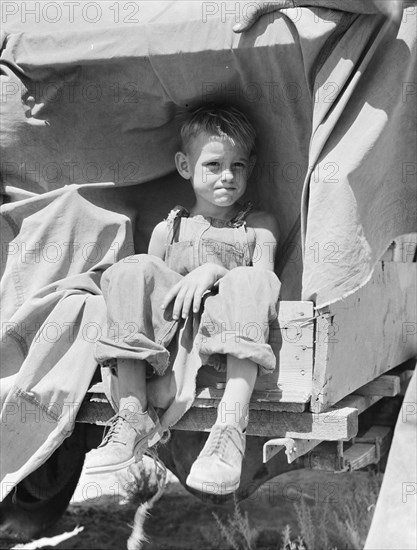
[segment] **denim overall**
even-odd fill
[[[246,227],[245,219],[250,210],[250,205],[228,221],[189,215],[185,208],[179,207],[171,211],[167,218],[168,228],[166,260],[147,254],[131,256],[113,265],[102,276],[102,288],[107,307],[107,334],[96,344],[96,360],[104,366],[114,366],[114,358],[145,360],[149,364],[148,399],[155,407],[166,408],[177,401],[176,410],[169,418],[178,420],[192,403],[195,389],[195,375],[202,364],[210,365],[220,370],[225,370],[227,353],[241,359],[249,359],[258,365],[259,375],[275,370],[276,359],[268,340],[270,324],[276,320],[280,283],[276,275],[271,271],[251,267],[253,251],[256,243],[254,229]],[[200,312],[190,314],[186,321],[172,319],[172,302],[164,311],[160,307],[165,294],[189,272],[207,262],[217,263],[230,270],[204,298]],[[182,386],[187,386],[186,397],[182,397]],[[113,404],[118,400],[113,396]]]
[[[182,275],[186,274],[203,264],[209,262],[221,265],[229,270],[241,266],[252,266],[252,256],[255,245],[255,238],[254,229],[246,227],[245,219],[253,206],[249,203],[231,220],[226,221],[214,218],[207,218],[200,215],[190,217],[188,211],[182,207],[175,207],[168,216],[168,232],[165,261],[169,268]]]

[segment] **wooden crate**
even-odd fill
[[[392,368],[417,355],[417,268],[417,264],[409,261],[385,261],[378,263],[369,282],[354,294],[319,311],[316,326],[313,381],[312,388],[311,410],[315,412],[325,411],[344,397]]]

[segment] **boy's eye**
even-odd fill
[[[246,167],[245,163],[241,162],[237,162],[234,164],[236,168],[242,169],[246,168]]]
[[[211,168],[218,168],[220,167],[220,163],[215,161],[211,161],[211,162],[206,163],[206,167],[207,166]]]

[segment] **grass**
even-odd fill
[[[231,549],[236,550],[256,550],[256,542],[260,532],[255,528],[251,528],[250,526],[247,512],[243,515],[235,497],[234,502],[234,514],[228,518],[226,524],[221,521],[217,515],[218,514],[212,513],[220,530],[220,533]]]
[[[335,501],[327,498],[321,501],[315,498],[311,504],[304,498],[294,505],[296,511],[299,535],[292,539],[289,525],[284,528],[281,534],[281,541],[270,547],[270,550],[361,550],[364,546],[370,526],[383,475],[370,472],[364,482],[362,475],[359,479],[352,473],[352,482],[341,498]],[[224,548],[235,550],[258,550],[257,542],[261,537],[262,533],[255,526],[251,527],[247,513],[243,514],[235,500],[234,512],[223,523],[217,515],[213,514],[220,531],[221,536],[225,544]]]

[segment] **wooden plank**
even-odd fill
[[[271,411],[269,410],[284,412],[296,412],[300,413],[305,411],[308,407],[308,402],[270,402],[272,403],[264,402],[250,402],[249,410],[260,410]],[[209,399],[196,399],[191,407],[200,408],[210,408],[217,407],[219,400]]]
[[[335,441],[340,440],[349,440],[357,434],[358,426],[358,415],[381,398],[380,396],[359,396],[351,395],[342,400],[334,407],[323,413],[314,413],[307,411],[302,413],[259,410],[252,410],[250,416],[250,422],[247,431],[248,435],[272,437],[290,437],[294,439]],[[206,408],[198,408],[192,407],[172,429],[176,429],[196,431],[209,431],[216,420],[218,410],[214,407]],[[83,403],[77,417],[78,422],[103,424],[113,416],[114,412],[110,404],[101,399]]]
[[[313,363],[313,334],[314,330],[313,303],[300,301],[280,301],[278,309],[278,325],[274,326],[270,334],[270,342],[277,357],[276,370],[272,373],[258,378],[255,387],[255,391],[271,391],[270,398],[281,403],[307,403],[311,395]]]
[[[277,401],[291,403],[307,403],[311,395],[312,385],[313,359],[313,340],[314,332],[313,303],[305,301],[280,301],[278,308],[278,324],[273,327],[270,333],[270,342],[277,357],[277,365],[273,373],[258,377],[255,387],[255,391],[274,390],[270,397]]]
[[[300,457],[304,455],[320,444],[320,440],[301,439],[283,438],[275,438],[267,441],[263,446],[263,462],[266,463],[281,450],[285,449],[288,463],[290,464]]]
[[[338,451],[338,443],[334,442],[324,441],[317,446],[310,452],[304,456],[303,464],[306,469],[334,472],[339,472],[345,470],[345,463],[343,456],[339,456]]]
[[[391,375],[387,374],[379,377],[365,385],[355,390],[355,394],[360,395],[372,395],[393,397],[399,394],[401,390],[401,379],[399,375]]]
[[[379,440],[381,444],[385,440],[390,437],[393,431],[391,427],[386,426],[374,425],[362,435],[361,435],[354,440],[359,443],[368,443],[375,440]]]
[[[382,396],[364,396],[352,394],[343,398],[333,408],[329,409],[328,414],[331,410],[335,410],[346,408],[355,408],[359,414],[363,412],[382,398]],[[321,418],[324,413],[316,413],[316,418]]]
[[[77,422],[101,425],[105,425],[110,418],[114,416],[115,412],[109,402],[89,402],[85,401],[81,406],[76,418]]]
[[[374,425],[365,433],[359,437],[353,439],[353,445],[344,452],[344,457],[345,467],[349,470],[356,470],[364,467],[370,464],[378,463],[381,458],[388,452],[392,438],[393,429],[389,427],[385,426]]]
[[[278,390],[266,390],[264,391],[255,391],[252,395],[250,403],[250,410],[267,410],[284,411],[301,412],[305,411],[308,405],[308,401],[290,402],[281,401],[282,392]],[[223,394],[224,390],[211,387],[207,387],[203,388],[197,388],[196,397],[192,407],[201,407],[205,408],[210,407],[217,407],[218,404]]]
[[[323,411],[346,395],[353,393],[360,387],[417,354],[417,314],[416,310],[417,296],[417,272],[415,264],[402,262],[380,262],[376,267],[371,280],[361,289],[347,298],[334,303],[320,311],[321,315],[317,318],[316,345],[314,367],[311,409],[317,411]]]
[[[248,435],[272,437],[291,437],[297,439],[325,439],[329,440],[350,439],[356,435],[358,426],[358,409],[348,407],[329,411],[318,415],[308,412],[301,413],[268,411],[256,411],[251,414],[250,421],[247,431]],[[209,431],[215,422],[217,415],[217,408],[192,408],[184,416],[172,429],[196,431]],[[109,403],[93,402],[86,402],[81,407],[77,417],[77,422],[88,423],[104,424],[115,414]]]
[[[375,463],[388,452],[392,437],[393,429],[389,427],[375,425],[360,437],[354,438],[353,443],[347,450],[343,450],[344,442],[332,442],[326,441],[321,443],[313,449],[313,451],[304,456],[304,467],[310,469],[337,472],[347,471],[357,469],[365,466],[370,463]],[[377,440],[379,447],[379,453],[376,444]]]
[[[406,390],[413,375],[415,370],[407,369],[400,374],[400,385],[401,383],[400,395],[405,395]]]
[[[360,444],[354,444],[348,449],[344,453],[344,459],[346,466],[349,471],[353,471],[366,466],[377,462],[376,448],[374,444]]]
[[[309,411],[301,413],[269,411],[262,410],[256,411],[251,411],[249,423],[247,430],[248,435],[271,437],[290,437],[296,439],[308,439],[333,441],[350,439],[356,435],[358,427],[358,414],[380,399],[380,397],[370,396],[350,396],[326,412],[322,413],[313,413]],[[197,431],[209,431],[216,420],[217,412],[215,408],[191,408],[173,429]]]
[[[281,392],[273,390],[268,391],[261,391],[253,393],[250,404],[250,410],[269,410],[282,411],[303,412],[307,409],[308,402],[293,402],[295,403],[280,402],[279,399]],[[192,406],[204,408],[217,406],[225,390],[211,387],[205,387],[196,389],[196,398]],[[101,382],[89,387],[88,394],[92,394],[91,400],[96,401],[101,395],[105,402],[107,399],[104,394],[103,384]]]

